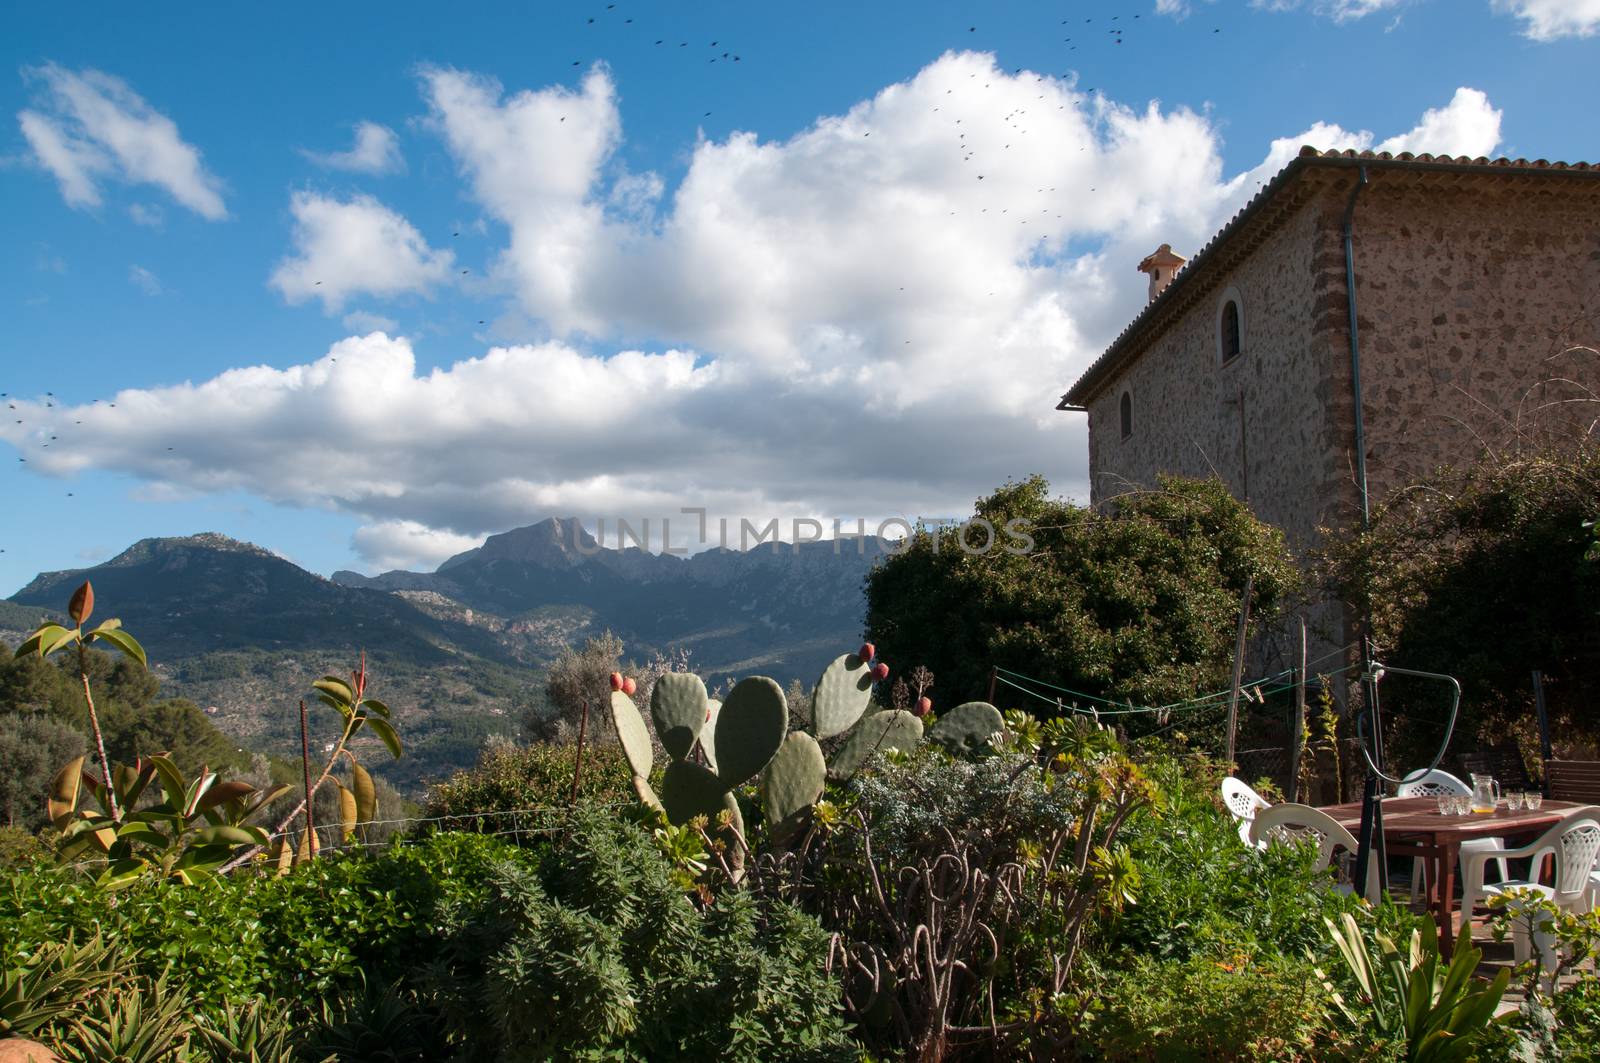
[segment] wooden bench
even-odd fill
[[[1596,804],[1600,804],[1600,761],[1557,760],[1553,759],[1545,762],[1545,795],[1552,799]]]

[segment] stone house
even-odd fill
[[[1138,265],[1150,278],[1150,302],[1066,393],[1057,409],[1088,412],[1091,498],[1097,504],[1152,482],[1159,473],[1220,477],[1265,520],[1283,528],[1296,551],[1317,544],[1320,530],[1360,525],[1363,473],[1372,505],[1444,465],[1465,466],[1518,441],[1586,434],[1600,416],[1600,356],[1593,351],[1600,328],[1600,165],[1321,151],[1305,148],[1189,262],[1164,246]],[[1360,418],[1356,417],[1354,366],[1359,366]]]

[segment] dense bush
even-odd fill
[[[641,1059],[853,1059],[834,982],[823,973],[828,937],[817,923],[785,903],[759,904],[749,892],[729,891],[702,911],[682,891],[644,830],[603,813],[589,813],[563,845],[550,848],[536,867],[506,865],[497,871],[483,903],[457,905],[442,922],[447,945],[426,979],[431,1004],[496,1058],[515,1061],[591,1055]]]
[[[428,819],[444,818],[438,829],[491,833],[525,827],[539,827],[549,822],[549,816],[538,812],[522,817],[506,815],[521,810],[565,809],[571,802],[576,746],[539,743],[523,746],[492,742],[483,749],[476,767],[458,772],[429,790],[421,815]],[[578,791],[579,802],[591,807],[598,805],[632,807],[636,801],[625,759],[617,745],[585,744]]]
[[[1094,972],[1094,996],[1077,1050],[1084,1060],[1210,1063],[1217,1061],[1313,1060],[1335,1058],[1348,1045],[1336,1050],[1330,999],[1315,971],[1300,957],[1268,954],[1254,960],[1242,955],[1193,955],[1185,959],[1157,959],[1147,956],[1126,957],[1121,964]]]
[[[1313,871],[1314,853],[1307,847],[1274,846],[1260,852],[1242,845],[1235,821],[1217,806],[1218,769],[1202,759],[1155,757],[1145,763],[1163,793],[1162,807],[1131,822],[1125,836],[1130,854],[1140,870],[1141,884],[1136,903],[1102,924],[1101,949],[1172,959],[1245,951],[1300,955],[1307,949],[1328,950],[1324,918],[1358,909],[1360,901],[1334,891],[1331,871]]]
[[[1374,639],[1385,660],[1397,665],[1453,675],[1462,683],[1460,734],[1499,738],[1512,728],[1532,733],[1534,702],[1530,671],[1545,672],[1548,713],[1557,738],[1593,747],[1600,682],[1600,641],[1595,637],[1600,585],[1600,555],[1592,522],[1600,512],[1600,455],[1590,452],[1577,456],[1553,454],[1486,462],[1466,472],[1440,470],[1422,490],[1413,486],[1375,510],[1371,531],[1331,541],[1325,560],[1332,588],[1372,621]],[[1433,749],[1449,703],[1435,684],[1396,675],[1384,683],[1384,701],[1394,714],[1411,718],[1395,734],[1394,754]]]
[[[187,888],[150,879],[111,895],[66,869],[40,864],[18,869],[0,888],[0,955],[25,958],[47,944],[101,931],[124,965],[117,980],[132,987],[125,1001],[107,1001],[107,1025],[118,1008],[150,1003],[159,978],[206,1030],[226,1030],[253,1001],[263,998],[279,1023],[299,1024],[301,1040],[321,1046],[395,1042],[374,1029],[405,1030],[426,1058],[522,1060],[589,1052],[634,1059],[692,1054],[731,1059],[851,1058],[836,986],[824,973],[826,936],[813,920],[784,905],[761,905],[745,894],[731,894],[707,910],[698,909],[679,889],[648,831],[602,812],[576,818],[558,843],[526,848],[471,834],[441,833],[382,852],[316,860],[283,877],[248,873]],[[340,1059],[391,1058],[345,1048]]]

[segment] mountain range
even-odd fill
[[[412,784],[470,760],[486,734],[516,732],[520,706],[538,699],[543,667],[566,646],[608,629],[623,639],[627,656],[640,661],[657,652],[689,650],[691,668],[708,678],[754,674],[812,683],[830,658],[859,641],[864,613],[863,579],[886,548],[877,537],[802,544],[766,544],[744,552],[718,548],[687,556],[603,547],[576,520],[555,518],[495,535],[430,572],[393,571],[372,577],[342,570],[324,579],[261,547],[212,533],[140,541],[110,560],[90,568],[42,573],[0,606],[0,637],[13,643],[46,612],[60,615],[73,589],[86,578],[96,586],[97,616],[117,616],[143,643],[166,692],[204,705],[224,730],[278,753],[292,750],[298,737],[295,703],[319,674],[347,672],[363,649],[373,665],[377,694],[398,710],[411,753],[395,781]]]

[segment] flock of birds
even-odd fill
[[[1130,32],[1146,21],[1140,13],[1106,15],[1103,9],[1100,14],[1060,19],[1058,30],[1067,32],[1061,40],[1063,56],[1085,50],[1105,49],[1097,58],[1119,63],[1126,62],[1126,53],[1116,51],[1130,40]],[[682,37],[652,35],[650,48],[668,49],[695,58],[703,58],[706,64],[745,65],[744,54],[720,35],[701,44]],[[599,32],[611,29],[620,32],[639,32],[644,30],[643,21],[628,13],[626,5],[610,3],[594,14],[583,16],[582,32]],[[978,162],[984,155],[961,117],[951,117],[949,126],[954,146],[963,165]],[[1006,136],[1020,138],[1028,136],[1029,109],[1014,107],[999,117]],[[37,427],[37,431],[48,436],[34,445],[43,450],[62,443],[63,423],[51,419]],[[1075,87],[1081,78],[1081,70],[1074,69],[1051,75],[1035,75],[1039,83],[1058,80]],[[965,45],[975,48],[983,46],[978,24],[967,24],[959,35]],[[25,418],[14,416],[20,411],[15,399],[8,393],[0,392],[17,426],[25,426]],[[578,68],[603,56],[604,48],[596,48],[593,58],[578,57],[572,61],[572,67]],[[981,163],[972,167],[974,182],[982,182],[987,178]],[[48,390],[44,395],[44,409],[56,409],[57,398]],[[1011,214],[1011,207],[993,204],[996,214]],[[1091,97],[1099,91],[1094,85],[1080,90]],[[1057,193],[1053,186],[1036,189],[1039,194]],[[997,150],[1009,151],[1013,141],[1006,141]],[[1223,32],[1220,27],[1207,27],[1213,35]],[[27,456],[18,456],[18,464],[27,465]],[[712,118],[713,110],[704,110],[701,117]],[[1049,94],[1041,91],[1037,99],[1044,102]],[[1053,209],[1045,206],[1039,213],[1049,215]],[[982,206],[979,213],[988,214],[992,207]],[[1026,225],[1030,218],[1018,217],[1019,224]],[[75,498],[75,491],[66,491],[66,497]],[[113,409],[117,405],[112,401],[103,405]],[[1058,109],[1066,109],[1067,103],[1057,103]],[[463,268],[460,275],[469,275],[471,270]],[[74,419],[74,426],[82,425],[82,419]],[[95,399],[91,405],[101,405],[103,400]],[[462,233],[455,231],[451,236],[458,239]],[[1020,76],[1024,69],[1020,67],[1014,72]],[[1093,194],[1098,189],[1092,186],[1087,191]],[[316,280],[313,285],[322,286],[323,280]],[[175,452],[175,447],[167,446],[167,452]],[[943,108],[936,106],[932,110],[939,113]],[[862,135],[870,137],[870,129]]]

